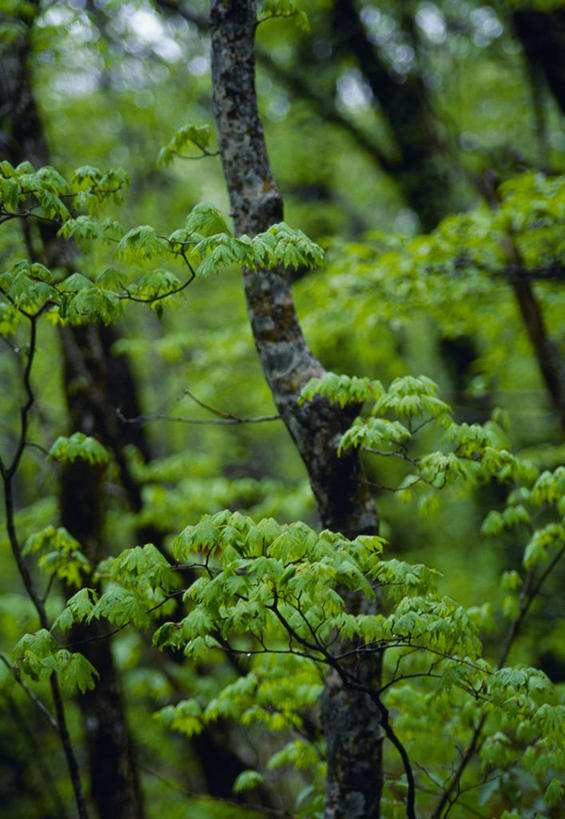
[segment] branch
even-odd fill
[[[530,569],[525,581],[519,601],[519,612],[513,620],[510,626],[507,638],[497,665],[497,669],[501,669],[506,661],[511,648],[518,634],[523,621],[533,601],[539,592],[543,583],[565,553],[565,546],[563,546],[542,573],[534,585],[533,581],[535,572],[535,565]],[[483,713],[474,731],[470,742],[449,786],[445,789],[436,809],[432,815],[432,819],[440,819],[446,806],[453,804],[452,795],[455,790],[459,791],[459,784],[463,774],[476,751],[486,719],[486,713]]]
[[[180,793],[188,797],[196,800],[228,805],[234,806],[241,810],[246,809],[259,812],[264,815],[284,817],[287,819],[297,819],[297,814],[292,813],[284,809],[271,808],[264,805],[238,801],[220,797],[216,797],[209,794],[204,794],[188,790],[181,785],[166,778],[158,772],[148,767],[141,763],[138,763],[139,767],[147,773],[157,778],[172,790]]]
[[[4,655],[0,655],[0,659],[10,672],[12,676],[47,719],[51,727],[56,731],[58,731],[58,727],[57,722],[47,707],[43,702],[27,685],[21,678],[21,674],[17,668],[11,665]]]
[[[139,303],[152,303],[156,302],[183,291],[185,289],[191,284],[195,277],[195,273],[192,272],[191,276],[183,283],[176,288],[161,294],[145,298],[146,297],[137,297],[133,295],[124,287],[124,294],[116,294],[116,298],[122,300],[126,300]]]
[[[115,409],[118,417],[123,423],[134,424],[144,424],[158,420],[199,425],[211,424],[232,425],[258,423],[281,420],[282,416],[278,414],[260,416],[248,418],[244,418],[215,408],[198,398],[187,389],[185,389],[181,397],[188,396],[199,406],[218,417],[214,419],[200,419],[188,418],[177,416],[171,416],[163,414],[141,415],[134,418],[128,418],[124,416],[120,408]]]
[[[30,321],[30,337],[27,360],[23,376],[26,400],[20,409],[20,435],[14,456],[10,465],[6,466],[0,457],[0,474],[3,480],[5,514],[8,537],[15,562],[26,591],[36,610],[41,626],[48,630],[49,624],[44,603],[37,591],[28,568],[24,560],[15,525],[15,513],[13,491],[13,480],[16,473],[27,442],[27,434],[30,412],[34,403],[34,395],[31,385],[31,374],[36,348],[36,322],[44,308],[36,314],[30,315],[22,311]],[[88,819],[88,813],[80,779],[79,768],[69,736],[64,709],[56,672],[53,672],[49,679],[55,709],[57,730],[64,752],[80,819]]]
[[[242,418],[235,416],[219,419],[197,419],[159,414],[151,415],[142,415],[135,418],[126,418],[122,413],[120,409],[116,409],[116,414],[123,423],[134,424],[146,424],[157,420],[198,425],[208,425],[212,424],[221,425],[233,425],[242,424],[259,423],[277,420],[282,420],[280,415],[261,416],[249,418]]]
[[[188,22],[194,24],[201,33],[209,33],[209,19],[203,15],[201,15],[187,7],[183,4],[174,0],[156,0],[156,5],[168,12],[178,15]]]

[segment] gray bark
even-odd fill
[[[311,377],[320,377],[325,370],[306,345],[295,310],[287,271],[281,268],[243,273],[246,300],[257,351],[276,405],[307,469],[323,526],[352,537],[362,533],[376,533],[379,519],[363,476],[358,457],[354,452],[338,459],[337,446],[342,432],[349,426],[358,408],[341,409],[320,396],[300,407],[296,401],[301,389]],[[213,103],[218,139],[236,232],[252,236],[282,219],[283,203],[271,171],[256,100],[254,39],[256,16],[254,0],[213,0],[211,8]],[[381,785],[381,728],[376,710],[365,695],[345,688],[339,676],[332,672],[328,677],[323,700],[323,720],[328,750],[326,817],[349,819],[377,817]],[[380,670],[379,659],[356,659],[359,682],[376,688]]]

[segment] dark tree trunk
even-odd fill
[[[550,12],[544,12],[531,9],[524,9],[514,12],[512,19],[516,33],[524,49],[527,59],[535,69],[541,69],[549,87],[563,114],[565,114],[565,10],[560,9]]]
[[[83,717],[91,780],[91,795],[101,819],[108,816],[138,819],[145,816],[133,746],[127,725],[118,673],[114,663],[110,641],[104,637],[109,625],[103,621],[86,626],[78,623],[71,631],[71,641],[97,669],[99,676],[95,688],[79,696],[79,704]],[[108,376],[106,366],[108,351],[101,342],[99,328],[93,324],[76,328],[62,328],[61,338],[65,364],[64,382],[72,432],[78,430],[107,442],[104,427],[100,422],[99,403],[108,388]],[[61,475],[61,523],[80,543],[83,551],[93,565],[110,553],[103,534],[104,512],[103,467],[78,462],[65,465]],[[83,367],[90,377],[85,381]]]
[[[527,279],[524,272],[524,278],[518,276],[512,285],[516,301],[525,330],[532,346],[539,370],[546,387],[551,403],[559,421],[562,432],[565,432],[565,366],[559,350],[555,342],[548,334],[542,310],[531,284]]]
[[[393,77],[391,71],[367,35],[356,4],[353,0],[336,0],[333,10],[333,29],[336,54],[354,58],[389,124],[401,157],[393,172],[408,203],[418,216],[424,233],[430,231],[447,215],[457,209],[452,195],[453,177],[447,149],[437,130],[437,126],[429,104],[423,77],[417,72],[409,73],[402,83]]]
[[[254,273],[245,270],[243,276],[249,316],[263,370],[278,408],[307,469],[323,526],[353,537],[361,533],[376,533],[378,526],[378,517],[368,490],[362,479],[361,465],[355,452],[338,459],[337,448],[340,436],[354,417],[356,409],[343,410],[319,397],[301,407],[296,403],[300,390],[310,378],[322,376],[324,370],[307,346],[296,316],[287,271],[278,268]],[[282,219],[283,203],[271,172],[256,100],[254,38],[256,21],[254,0],[213,0],[211,8],[213,102],[218,138],[236,232],[254,235]],[[328,748],[328,771],[326,817],[377,819],[382,782],[381,763],[381,729],[378,716],[365,695],[345,689],[337,675],[329,674],[324,694],[323,719]],[[363,660],[360,676],[365,684],[377,686],[380,670],[379,661]]]
[[[528,271],[512,234],[510,232],[505,238],[503,246],[508,259],[510,272],[509,278],[523,326],[531,345],[537,365],[562,432],[565,432],[565,364],[560,350],[556,342],[549,334],[542,309],[528,276]],[[494,210],[499,207],[499,196],[496,186],[498,180],[495,176],[484,178],[484,193],[490,207]]]

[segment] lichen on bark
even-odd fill
[[[275,403],[308,471],[322,526],[352,537],[378,531],[378,515],[364,480],[357,452],[338,457],[337,449],[340,438],[352,421],[358,407],[343,409],[320,397],[299,406],[298,394],[311,377],[320,377],[325,371],[305,342],[294,306],[288,272],[281,267],[255,272],[244,270],[243,277],[248,313],[258,354]],[[256,26],[256,9],[253,0],[213,0],[211,7],[213,105],[218,139],[236,233],[254,235],[282,219],[284,206],[270,167],[256,96],[254,38]],[[328,769],[326,818],[377,817],[382,780],[381,767],[381,730],[377,711],[364,693],[345,687],[339,675],[329,674],[323,700],[323,722],[328,748]],[[377,687],[380,673],[380,658],[375,655],[355,656],[358,684]]]

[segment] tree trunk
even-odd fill
[[[395,79],[367,35],[356,4],[353,0],[336,0],[333,9],[332,28],[336,53],[356,60],[362,73],[390,126],[401,158],[395,168],[396,179],[408,204],[417,214],[424,232],[431,231],[447,215],[458,208],[452,194],[454,180],[447,149],[437,130],[437,126],[429,105],[428,96],[422,76],[415,72],[409,73],[401,84]]]
[[[362,480],[362,470],[356,453],[337,456],[338,440],[357,412],[357,408],[341,409],[320,397],[299,407],[297,399],[301,389],[310,378],[320,376],[325,372],[306,344],[295,311],[287,271],[280,267],[255,273],[245,270],[243,277],[249,317],[262,367],[278,408],[307,469],[323,526],[350,536],[378,531],[378,517],[369,492]],[[283,218],[283,203],[271,172],[256,100],[254,38],[256,19],[254,0],[213,0],[211,10],[213,104],[219,145],[237,234],[255,235]],[[381,728],[376,711],[365,695],[345,689],[338,675],[329,674],[324,693],[323,720],[328,749],[328,769],[326,818],[376,819],[382,783],[381,762]],[[363,683],[377,687],[380,671],[378,659],[359,662]]]
[[[512,17],[516,33],[524,49],[527,59],[535,69],[541,69],[549,87],[563,114],[565,114],[565,11],[561,9],[550,12],[539,11],[532,9],[523,9],[515,12]]]
[[[100,674],[95,688],[79,696],[79,704],[83,717],[91,781],[91,795],[101,819],[109,816],[127,819],[140,819],[145,816],[134,751],[126,720],[118,672],[113,659],[110,641],[104,636],[109,626],[102,620],[88,625],[78,624],[71,629],[71,641],[89,660]],[[65,327],[60,332],[65,364],[64,383],[70,419],[70,428],[106,441],[97,406],[108,387],[106,364],[108,352],[101,342],[98,326],[93,325],[73,328]],[[65,465],[61,474],[61,523],[78,540],[84,553],[93,565],[111,552],[104,540],[104,510],[103,467],[79,462]],[[89,378],[85,381],[83,369],[87,370]],[[73,592],[67,588],[67,595]]]

